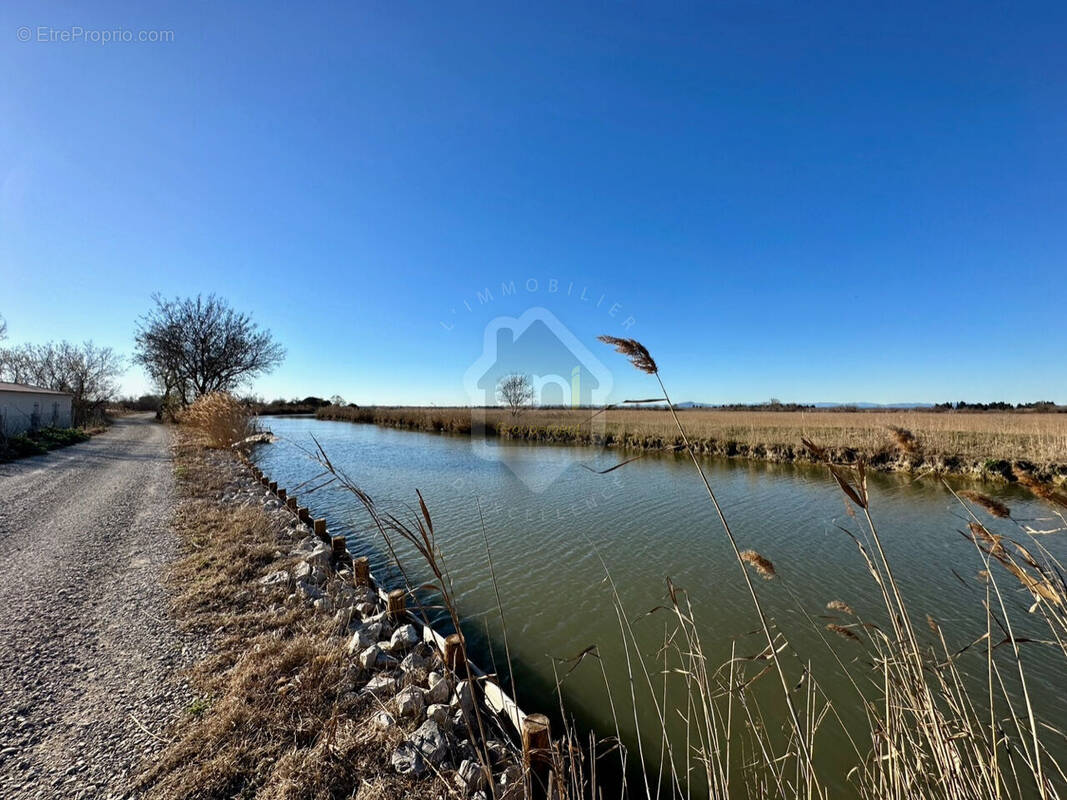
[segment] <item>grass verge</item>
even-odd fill
[[[356,670],[345,652],[345,641],[331,619],[302,604],[287,604],[287,589],[260,585],[259,578],[272,571],[294,566],[283,516],[273,515],[258,505],[238,507],[223,500],[237,464],[229,454],[209,454],[179,431],[175,455],[180,500],[175,524],[184,554],[165,577],[173,595],[173,612],[180,625],[208,639],[210,652],[190,669],[189,679],[197,699],[167,732],[168,745],[137,777],[137,787],[148,798],[349,798],[406,797],[440,793],[432,780],[415,781],[396,774],[389,765],[390,734],[373,727],[374,699],[357,693]]]

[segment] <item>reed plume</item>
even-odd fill
[[[1003,548],[1001,544],[1002,536],[995,535],[989,532],[982,524],[973,521],[968,523],[968,527],[975,538],[988,545],[988,552],[996,557],[1000,558],[1003,553]]]
[[[616,351],[626,356],[635,368],[649,374],[658,375],[658,367],[647,349],[640,343],[633,339],[615,337],[607,335],[598,336],[599,341],[614,347]]]
[[[766,580],[770,580],[776,577],[777,573],[771,561],[754,550],[749,549],[744,551],[740,555],[741,559],[752,566],[758,574]]]
[[[992,498],[978,492],[972,490],[958,491],[959,496],[966,498],[988,511],[992,516],[1000,518],[1008,518],[1010,515],[1010,509],[1004,504]]]
[[[844,638],[855,641],[859,641],[859,637],[851,630],[844,626],[834,623],[828,623],[826,628]]]
[[[826,607],[830,610],[837,611],[851,616],[855,616],[854,610],[848,605],[842,601],[838,600],[833,600],[828,602]]]
[[[677,428],[681,442],[703,484],[709,499],[713,506],[739,566],[767,643],[769,656],[780,683],[798,749],[803,759],[802,769],[810,796],[824,797],[824,791],[817,779],[812,757],[812,742],[809,737],[815,729],[802,725],[778,652],[776,640],[754,584],[745,567],[745,561],[735,536],[689,438],[655,363],[647,349],[635,340],[601,335],[598,340],[615,347],[616,351],[628,357],[635,368],[655,376],[669,411]],[[774,576],[772,564],[764,559],[771,572],[770,578]]]

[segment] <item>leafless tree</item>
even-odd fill
[[[250,316],[232,309],[225,300],[214,295],[169,299],[154,294],[155,307],[137,322],[135,361],[144,367],[166,398],[175,398],[184,406],[203,394],[218,391],[232,391],[256,376],[270,372],[282,362],[285,352],[267,330],[260,329]]]
[[[82,425],[100,418],[104,408],[117,394],[117,379],[124,370],[123,359],[109,347],[99,347],[88,341],[80,345],[63,341],[41,344],[24,344],[20,346],[0,349],[0,379],[65,392],[73,395],[72,408],[74,425]]]
[[[6,338],[7,334],[7,324],[5,319],[0,315],[0,341],[2,341]]]
[[[529,403],[533,397],[534,392],[530,379],[524,374],[513,374],[505,377],[499,383],[497,391],[499,399],[510,407],[512,416],[517,416],[525,405]]]

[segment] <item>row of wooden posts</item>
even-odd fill
[[[543,795],[548,786],[551,766],[551,736],[549,718],[542,714],[523,714],[515,705],[513,712],[506,715],[516,727],[521,737],[524,765],[533,774],[534,793]],[[309,508],[299,506],[295,495],[291,495],[263,473],[259,467],[250,465],[254,477],[281,501],[303,523],[311,525],[315,535],[324,542],[331,544],[334,560],[341,562],[351,561],[354,585],[371,587],[375,585],[369,570],[368,557],[349,555],[345,536],[332,536],[328,534],[326,520],[322,518],[313,519]],[[446,667],[455,674],[465,667],[465,650],[462,636],[457,632],[443,638],[442,656]],[[402,588],[383,593],[389,617],[395,620],[407,617],[406,601],[407,592]],[[499,690],[502,697],[515,704]],[[436,633],[434,639],[441,639]]]

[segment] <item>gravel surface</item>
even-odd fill
[[[131,797],[129,772],[160,748],[167,723],[186,708],[192,699],[177,672],[193,661],[197,645],[170,623],[160,568],[177,556],[178,545],[169,525],[175,502],[168,430],[147,416],[121,418],[110,430],[85,443],[0,467],[0,708],[0,798]]]

